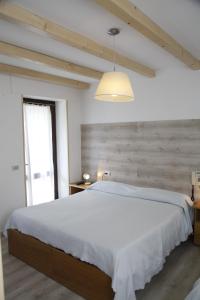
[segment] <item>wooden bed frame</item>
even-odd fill
[[[62,251],[42,242],[37,239],[13,229],[8,229],[8,241],[9,253],[56,281],[84,298],[88,300],[112,300],[114,297],[114,293],[111,287],[111,278],[95,266],[82,261]]]

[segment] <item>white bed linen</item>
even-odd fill
[[[188,295],[185,300],[200,300],[200,279],[198,279],[195,283],[192,290],[191,291]]]
[[[151,196],[146,196],[146,190],[140,191],[137,198],[136,196],[139,190],[130,188],[126,185],[124,185],[126,192],[123,192],[123,188],[119,191],[111,185],[111,189],[98,185],[94,185],[92,189],[73,195],[68,198],[57,200],[48,204],[44,204],[32,207],[18,209],[12,214],[7,223],[6,228],[15,228],[24,233],[33,236],[46,243],[56,247],[82,260],[95,265],[107,274],[112,278],[112,287],[115,292],[115,300],[135,300],[135,290],[144,288],[145,283],[149,282],[152,276],[160,271],[165,261],[165,257],[169,254],[172,249],[182,241],[186,240],[192,229],[186,202],[175,197],[169,201],[175,204],[166,203],[170,194],[162,199],[161,194],[159,199],[159,191],[152,202]]]

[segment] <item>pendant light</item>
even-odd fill
[[[95,98],[95,99],[103,101],[118,102],[129,102],[134,100],[134,96],[130,80],[127,74],[123,72],[117,72],[115,67],[116,61],[115,52],[114,50],[113,61],[114,67],[112,72],[108,72],[104,73],[100,81],[96,91]],[[111,28],[108,32],[109,35],[113,36],[114,45],[113,47],[115,51],[115,36],[119,34],[120,30],[117,28]]]

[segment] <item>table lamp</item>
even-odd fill
[[[83,174],[84,184],[87,185],[91,184],[90,180],[89,182],[90,176],[88,173],[85,173]]]

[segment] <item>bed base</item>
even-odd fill
[[[111,278],[95,266],[82,261],[62,251],[42,242],[37,239],[13,229],[8,229],[8,241],[9,253],[31,266],[40,272],[44,274],[88,300],[113,300],[114,296],[114,293],[111,287]]]

